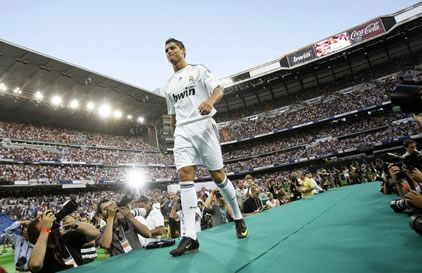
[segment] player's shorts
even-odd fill
[[[183,125],[178,125],[175,130],[174,149],[174,157],[177,170],[186,166],[196,166],[201,165],[205,166],[208,170],[213,171],[218,170],[223,168],[223,162],[221,148],[219,141],[219,134],[217,124],[213,118],[206,119]]]

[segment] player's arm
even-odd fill
[[[217,86],[213,91],[208,99],[200,104],[198,108],[199,111],[201,115],[205,115],[209,114],[212,110],[213,106],[217,103],[222,99],[224,94],[223,92],[223,88],[222,88],[219,86]]]
[[[171,125],[171,129],[172,127],[173,133],[174,133],[176,126],[176,115],[174,114],[172,115],[171,116],[171,121],[170,119]]]

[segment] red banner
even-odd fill
[[[385,32],[385,29],[381,19],[378,19],[359,26],[349,31],[350,42],[351,40],[352,44],[355,44],[361,42],[370,38],[376,36]]]

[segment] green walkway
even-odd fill
[[[396,197],[392,195],[385,196],[379,192],[380,184],[377,182],[334,189],[314,197],[296,202],[247,218],[249,238],[241,240],[236,239],[233,224],[224,225],[199,233],[200,251],[175,258],[171,257],[168,252],[171,248],[148,250],[143,249],[70,270],[66,272],[85,272],[113,273],[146,272],[150,273],[167,272],[239,272],[243,273],[250,272],[258,273],[265,272],[293,272],[297,273],[314,272],[328,273],[333,272],[422,272],[422,237],[409,228],[409,217],[394,213],[389,206],[389,201]]]

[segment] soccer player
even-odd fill
[[[223,87],[214,74],[202,65],[192,65],[185,63],[186,51],[184,44],[176,39],[170,38],[165,43],[165,51],[168,61],[173,65],[174,73],[164,88],[166,95],[168,113],[171,117],[171,126],[174,132],[174,157],[180,183],[181,193],[181,203],[184,216],[184,225],[186,229],[186,235],[175,249],[171,250],[170,255],[179,256],[188,251],[196,252],[200,249],[195,228],[195,214],[197,206],[197,198],[194,183],[195,172],[198,165],[202,165],[207,168],[212,178],[219,188],[222,195],[232,208],[238,238],[246,238],[248,230],[238,206],[234,186],[224,173],[222,155],[217,124],[212,117],[216,112],[214,104],[220,101],[223,96]]]

